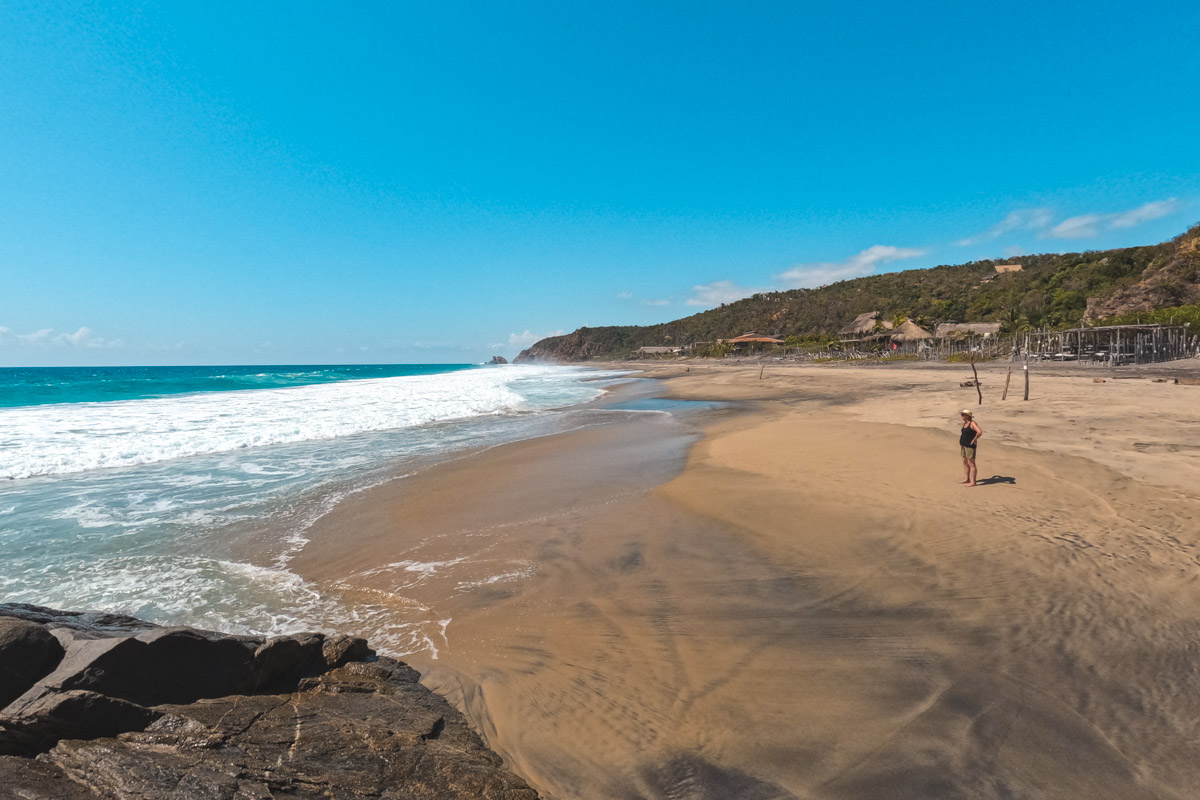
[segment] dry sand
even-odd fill
[[[308,578],[420,605],[444,626],[436,646],[409,657],[429,684],[463,708],[493,747],[550,798],[1195,798],[1200,789],[1200,387],[1035,374],[1032,401],[998,401],[1004,368],[985,369],[979,488],[960,487],[956,410],[974,403],[974,390],[958,388],[963,369],[770,367],[721,367],[654,369],[674,397],[739,400],[739,410],[701,417],[705,437],[682,458],[688,431],[650,418],[496,448],[372,490],[325,517],[293,566]]]

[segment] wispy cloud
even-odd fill
[[[641,301],[643,305],[655,307],[663,307],[671,305],[671,300],[663,298],[658,299],[646,299]]]
[[[1150,202],[1131,210],[1114,215],[1111,224],[1111,228],[1127,228],[1134,227],[1142,223],[1167,216],[1181,209],[1178,198],[1170,198],[1165,200]]]
[[[770,289],[744,287],[736,285],[732,281],[725,280],[706,284],[693,286],[691,296],[685,301],[688,306],[709,307],[714,307],[725,303],[729,303]]]
[[[875,245],[843,261],[837,262],[820,262],[797,265],[775,277],[787,288],[809,288],[867,275],[874,273],[878,266],[895,261],[913,258],[923,255],[925,251],[919,249],[882,245]]]
[[[108,339],[96,336],[90,328],[82,326],[73,333],[58,332],[50,328],[41,329],[27,334],[18,334],[6,327],[0,325],[0,348],[61,348],[98,349],[122,347],[125,343],[120,339]]]
[[[506,342],[497,342],[489,344],[489,348],[494,349],[504,348],[522,350],[527,348],[534,343],[545,338],[562,335],[566,332],[561,329],[546,333],[535,333],[528,329],[521,333],[510,333]]]
[[[1043,231],[1053,223],[1054,214],[1051,209],[1043,207],[1016,210],[1007,215],[1005,219],[980,234],[962,239],[956,242],[959,246],[969,246],[996,239],[1009,233],[1021,231]]]
[[[623,300],[630,300],[634,298],[634,293],[630,291],[622,291],[617,294],[617,298]]]
[[[1165,200],[1150,202],[1136,208],[1122,212],[1103,214],[1094,213],[1074,216],[1064,220],[1045,233],[1048,238],[1077,239],[1094,237],[1107,230],[1132,228],[1146,222],[1175,213],[1181,207],[1177,198],[1170,198]]]
[[[1107,215],[1093,214],[1086,214],[1072,217],[1061,222],[1048,231],[1045,236],[1049,238],[1075,239],[1080,238],[1086,238],[1098,235]]]

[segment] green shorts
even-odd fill
[[[977,446],[960,446],[962,458],[974,460],[976,457]]]

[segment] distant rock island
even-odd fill
[[[509,364],[508,360],[502,356],[496,355],[487,363],[496,365],[503,364]]]
[[[820,288],[765,292],[681,319],[656,325],[584,327],[568,334],[542,339],[520,353],[513,362],[613,360],[631,357],[643,348],[673,348],[703,355],[706,347],[751,331],[789,341],[788,347],[801,345],[807,340],[831,337],[863,313],[879,312],[882,319],[906,319],[929,331],[943,323],[996,323],[1006,334],[1021,330],[1078,326],[1082,318],[1092,324],[1125,316],[1179,308],[1179,322],[1200,317],[1200,225],[1162,244],[1102,251],[1021,256],[1018,265],[1008,258],[887,273],[837,282]]]
[[[310,633],[270,638],[230,635],[183,627],[166,628],[122,615],[63,611],[23,604],[0,604],[0,798],[31,800],[97,800],[115,798],[168,798],[250,800],[262,798],[488,798],[492,800],[534,800],[538,794],[507,770],[447,702],[419,684],[419,674],[398,660],[374,655],[363,638]]]

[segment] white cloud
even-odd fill
[[[1069,218],[1061,222],[1045,234],[1049,238],[1086,238],[1094,236],[1100,232],[1100,228],[1107,215],[1093,214],[1086,214]]]
[[[1012,232],[1019,231],[1041,231],[1049,227],[1053,220],[1053,210],[1043,207],[1019,209],[1010,213],[1002,221],[980,234],[959,240],[956,244],[960,246],[968,246],[995,239]]]
[[[562,335],[566,332],[560,329],[552,332],[541,334],[537,334],[527,329],[522,333],[510,333],[507,343],[502,342],[498,343],[494,343],[489,346],[493,349],[507,347],[507,348],[521,350],[528,348],[532,344],[545,338]]]
[[[713,307],[738,300],[770,289],[741,287],[727,280],[701,285],[692,286],[692,297],[687,299],[686,304],[690,306]]]
[[[26,334],[16,334],[6,327],[0,326],[0,347],[38,348],[42,349],[55,348],[59,349],[68,348],[99,349],[121,347],[125,343],[120,339],[107,339],[95,336],[90,328],[82,326],[73,333],[57,332],[50,328],[42,329]]]
[[[1177,198],[1170,198],[1166,200],[1150,202],[1131,210],[1113,215],[1110,225],[1114,228],[1127,228],[1134,227],[1142,223],[1167,216],[1179,210],[1180,204]]]
[[[1131,228],[1146,222],[1172,214],[1179,210],[1180,204],[1177,198],[1170,198],[1166,200],[1150,202],[1136,208],[1121,212],[1105,214],[1089,214],[1079,215],[1066,219],[1046,232],[1045,236],[1051,238],[1076,239],[1093,237],[1107,230]]]
[[[877,267],[885,263],[917,257],[923,255],[925,251],[919,249],[880,245],[875,245],[841,262],[820,262],[798,265],[776,276],[788,288],[811,288],[875,273]]]
[[[46,344],[53,340],[54,329],[42,329],[32,333],[16,336],[17,340],[23,344],[36,346]]]
[[[630,300],[634,298],[634,293],[630,291],[622,291],[617,294],[617,298],[623,300]]]
[[[83,346],[92,347],[101,346],[98,339],[94,338],[92,330],[86,327],[81,327],[73,334],[61,333],[58,338],[65,344],[75,347]]]

